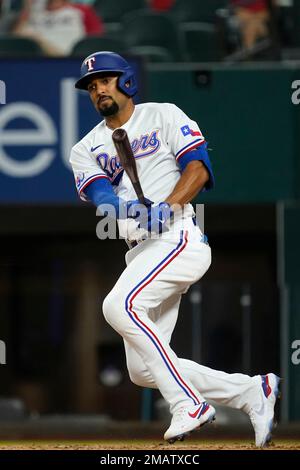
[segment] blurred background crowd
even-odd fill
[[[253,60],[279,59],[299,56],[300,38],[299,30],[300,6],[298,0],[130,0],[126,1],[112,0],[1,0],[0,43],[0,56],[11,55],[43,55],[54,56],[83,55],[93,49],[112,50],[122,53],[131,53],[142,56],[151,62],[186,61]]]

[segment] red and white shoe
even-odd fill
[[[164,435],[164,439],[170,443],[174,443],[177,439],[181,441],[193,431],[207,423],[210,423],[215,420],[215,409],[205,401],[197,405],[189,407],[181,407],[178,411],[174,413],[170,426]]]
[[[260,377],[262,379],[259,393],[255,399],[253,404],[249,410],[248,413],[255,432],[255,443],[257,447],[263,447],[270,443],[272,436],[272,431],[274,423],[274,409],[277,398],[279,394],[279,386],[280,378],[272,373]]]

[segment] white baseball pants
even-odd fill
[[[248,400],[248,396],[258,384],[259,376],[252,378],[243,374],[229,374],[207,368],[189,360],[178,358],[169,345],[177,319],[181,295],[187,291],[190,286],[204,275],[211,263],[211,251],[209,246],[201,241],[202,235],[199,228],[193,224],[192,218],[177,221],[171,233],[165,233],[159,239],[148,239],[126,253],[127,266],[112,290],[105,299],[103,305],[103,312],[106,320],[124,339],[128,371],[132,381],[138,385],[158,389],[169,404],[172,413],[182,406],[192,406],[206,399],[238,408],[243,408]]]

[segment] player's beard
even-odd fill
[[[100,113],[103,117],[107,117],[115,115],[119,112],[119,106],[114,100],[111,105],[104,108],[100,108],[100,106],[98,109]]]

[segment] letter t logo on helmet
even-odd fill
[[[117,85],[119,90],[129,97],[133,97],[137,92],[137,85],[133,70],[127,61],[121,55],[108,51],[96,52],[88,56],[83,62],[81,68],[81,78],[75,83],[75,87],[82,90],[87,90],[88,84],[93,76],[94,77],[98,74],[108,74],[112,72],[118,74],[118,80]]]
[[[95,57],[91,57],[89,58],[84,61],[85,65],[87,65],[88,71],[89,72],[93,71],[94,70],[94,66],[93,64],[95,61],[96,60]]]

